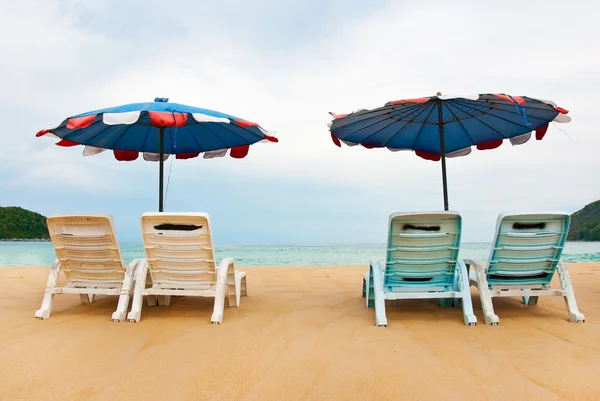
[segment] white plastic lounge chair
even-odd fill
[[[191,296],[214,297],[214,308],[211,321],[217,324],[223,323],[224,303],[226,298],[229,306],[239,306],[241,296],[247,296],[246,273],[235,270],[233,258],[223,259],[220,265],[216,265],[213,247],[209,217],[206,213],[144,213],[141,220],[143,240],[147,258],[143,260],[138,269],[137,281],[133,298],[132,308],[128,315],[128,321],[140,322],[143,295],[146,296],[149,305],[155,305],[158,295],[158,304],[170,305],[170,296]]]
[[[564,297],[571,322],[584,322],[584,315],[578,311],[573,288],[567,268],[560,259],[567,236],[571,217],[565,213],[549,213],[538,213],[500,214],[497,221],[495,236],[492,245],[487,267],[477,260],[464,260],[470,267],[470,283],[479,289],[486,324],[497,325],[500,319],[494,312],[492,297],[522,296],[525,305],[536,305],[539,296],[551,295]],[[550,284],[556,270],[559,272],[561,289],[552,289]]]
[[[389,222],[386,263],[382,268],[378,260],[371,262],[369,273],[365,274],[363,282],[363,294],[366,298],[367,307],[375,309],[377,326],[387,326],[385,304],[386,300],[439,298],[441,306],[457,305],[461,299],[465,325],[476,325],[477,319],[473,312],[466,265],[458,257],[461,232],[461,216],[455,212],[425,212],[421,213],[398,213],[390,215]]]
[[[115,234],[113,220],[110,215],[65,215],[48,217],[47,221],[49,232],[57,258],[51,267],[41,308],[35,312],[35,317],[46,320],[50,316],[54,294],[79,294],[83,304],[92,303],[96,294],[119,296],[117,309],[112,316],[113,321],[124,321],[135,279],[135,270],[141,259],[136,259],[125,267]],[[67,284],[63,287],[57,287],[57,283],[61,270],[66,278]]]

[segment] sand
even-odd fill
[[[199,298],[174,298],[170,307],[143,307],[141,323],[115,323],[109,319],[116,306],[116,297],[101,297],[92,305],[81,305],[77,295],[56,295],[51,318],[41,321],[32,316],[41,303],[48,267],[0,267],[0,400],[118,400],[133,399],[156,400],[387,400],[410,399],[471,400],[547,400],[560,399],[587,400],[600,399],[600,262],[569,265],[580,309],[586,316],[585,324],[570,323],[563,300],[557,297],[543,297],[536,307],[526,307],[515,297],[494,301],[501,325],[494,327],[484,325],[478,294],[473,288],[475,312],[480,322],[476,327],[464,327],[460,308],[440,308],[435,300],[388,302],[388,327],[375,327],[374,311],[365,307],[361,292],[361,277],[367,266],[329,267],[247,267],[249,298],[243,298],[240,308],[226,308],[222,325],[211,325],[212,300]]]

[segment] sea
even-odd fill
[[[218,261],[226,257],[233,257],[237,266],[313,266],[336,265],[368,265],[371,260],[385,260],[385,244],[314,244],[262,245],[256,244],[250,245],[216,244],[215,249],[216,257]],[[51,265],[56,258],[51,242],[0,242],[0,266],[32,266]],[[600,242],[567,242],[563,254],[563,261],[568,262],[600,262]],[[462,243],[458,257],[468,259],[477,259],[486,262],[489,255],[490,243]],[[139,243],[121,243],[120,247],[125,263],[137,258],[145,257],[143,246]]]

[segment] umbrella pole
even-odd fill
[[[159,130],[159,144],[160,142],[159,149],[159,212],[163,212],[163,188],[164,166],[164,128],[160,127]]]
[[[442,107],[442,101],[438,98],[438,120],[440,139],[440,151],[441,155],[442,175],[443,186],[444,206],[444,210],[448,212],[448,193],[447,186],[446,163],[445,141],[444,138],[444,129]]]

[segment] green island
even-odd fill
[[[12,206],[8,207],[0,207],[0,241],[49,241],[49,235],[46,221],[46,217],[38,213],[27,210],[20,207]]]
[[[566,240],[573,241],[600,241],[600,199],[587,205],[582,209],[572,214],[569,234]]]

